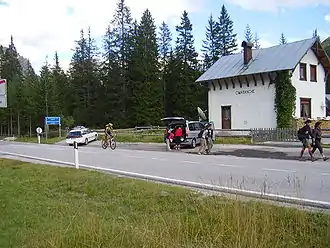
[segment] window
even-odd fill
[[[300,117],[307,118],[311,118],[311,99],[305,98],[300,98]]]
[[[313,82],[317,82],[317,66],[315,65],[310,65],[310,81]]]
[[[300,80],[304,80],[305,81],[307,80],[306,65],[305,63],[300,63]]]

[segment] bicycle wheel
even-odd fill
[[[108,145],[108,142],[105,142],[107,141],[103,139],[101,142],[101,145],[103,149],[107,149]]]
[[[115,150],[116,146],[116,142],[115,139],[111,139],[110,142],[110,148],[113,150]]]

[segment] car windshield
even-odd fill
[[[68,135],[68,137],[76,137],[81,136],[81,132],[79,131],[72,131],[74,132],[70,132]]]

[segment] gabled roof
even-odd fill
[[[202,75],[195,82],[199,82],[232,77],[249,75],[261,73],[285,70],[293,70],[311,47],[319,58],[324,67],[329,70],[330,68],[330,61],[323,49],[317,37],[312,38],[262,49],[252,49],[252,59],[247,66],[243,64],[243,53],[234,54],[222,57],[214,64]]]

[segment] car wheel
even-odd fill
[[[88,139],[86,137],[85,141],[85,145],[89,144],[88,143]]]
[[[95,135],[95,141],[97,141],[98,137],[98,135]]]
[[[196,139],[193,139],[191,143],[191,147],[194,148],[196,147]]]

